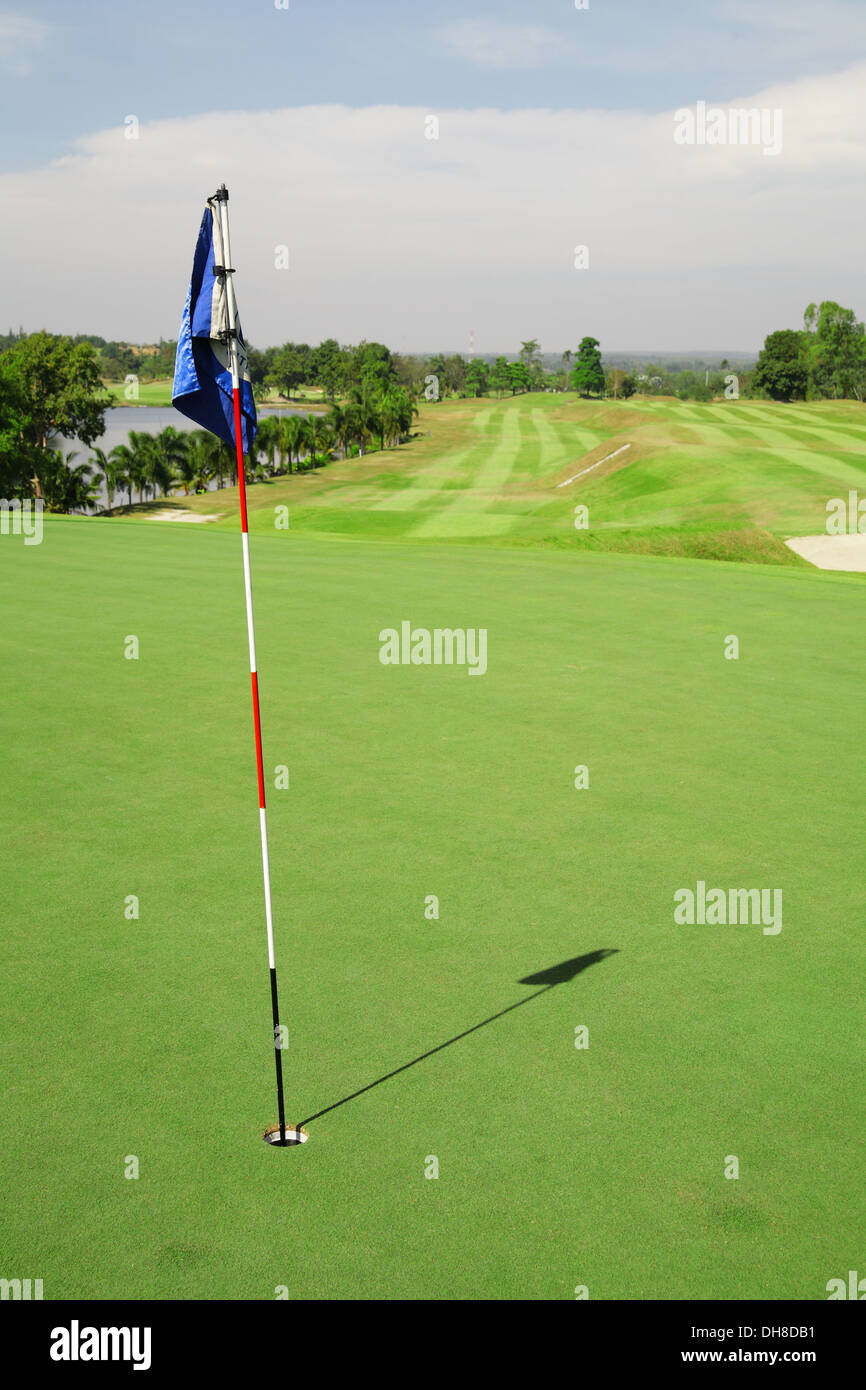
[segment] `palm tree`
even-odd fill
[[[383,448],[388,443],[399,443],[402,432],[402,426],[403,414],[398,396],[393,392],[388,392],[383,396],[380,406],[380,415],[382,432]]]
[[[186,434],[169,425],[153,438],[151,447],[148,452],[149,478],[155,489],[160,488],[166,497],[188,452]]]
[[[335,403],[334,403],[324,419],[333,431],[337,443],[342,450],[344,459],[348,452],[349,441],[347,437],[348,429],[348,419],[347,412]]]
[[[191,473],[190,481],[196,492],[206,491],[208,483],[215,476],[214,459],[214,451],[210,444],[214,437],[207,430],[193,430],[188,435],[187,458]]]
[[[128,431],[128,446],[131,456],[127,471],[139,494],[139,504],[143,504],[145,491],[151,487],[151,473],[153,438],[151,434],[141,431]]]
[[[266,458],[272,474],[277,471],[277,461],[280,445],[280,422],[274,415],[262,417],[258,425],[254,447],[256,456],[263,453]]]
[[[398,388],[393,394],[396,404],[396,411],[399,423],[399,432],[397,442],[401,442],[403,436],[408,435],[411,430],[412,423],[419,413],[418,405],[404,388]]]
[[[317,467],[317,449],[321,435],[321,424],[320,419],[316,414],[310,413],[301,421],[301,436],[304,447],[308,450],[307,468],[313,468]]]
[[[341,432],[343,447],[343,459],[348,459],[349,451],[353,444],[357,442],[357,431],[359,431],[359,416],[357,416],[357,407],[349,403],[343,413]]]
[[[107,505],[107,511],[113,510],[113,495],[122,482],[122,471],[120,465],[113,456],[114,450],[108,456],[101,447],[93,447],[91,464],[101,468],[106,487]]]
[[[195,483],[197,466],[193,449],[188,447],[179,461],[175,466],[175,484],[183,487],[184,495],[189,496],[190,488]]]
[[[69,513],[75,510],[88,510],[98,504],[98,489],[104,477],[98,473],[91,477],[92,467],[90,461],[73,466],[73,460],[78,457],[77,452],[71,452],[64,457],[60,450],[49,454],[46,460],[46,480],[49,496],[49,510]]]
[[[221,439],[217,439],[217,448],[220,453],[220,462],[227,472],[231,481],[232,488],[238,487],[238,455],[236,455],[234,443],[226,443]],[[246,469],[242,476],[246,478]]]
[[[368,400],[362,400],[356,408],[356,438],[359,445],[359,451],[362,457],[365,452],[365,446],[371,443],[378,430],[378,414],[372,402]]]
[[[330,423],[323,416],[319,415],[315,417],[314,433],[317,444],[320,452],[322,465],[330,460],[337,443],[336,435]]]
[[[288,460],[288,472],[292,473],[292,463],[295,458],[300,464],[300,453],[304,443],[304,436],[303,423],[300,417],[296,415],[291,415],[280,419],[279,424],[279,446],[281,451],[285,453]]]
[[[92,477],[88,476],[93,472],[91,463],[87,462],[70,469],[70,478],[67,511],[78,509],[89,510],[98,506],[98,490],[103,481],[103,474],[93,473]],[[67,464],[75,455],[71,454],[67,458]]]
[[[315,423],[312,416],[298,417],[299,433],[299,439],[297,469],[303,471],[314,466],[315,448]]]
[[[115,482],[115,487],[127,489],[129,500],[128,504],[131,508],[133,501],[133,489],[135,482],[133,474],[134,456],[128,445],[121,444],[113,447],[109,456],[117,470]]]
[[[349,392],[350,404],[348,408],[353,418],[353,439],[358,443],[360,455],[364,454],[365,445],[376,435],[381,435],[381,422],[375,401],[371,397],[365,387],[355,385]]]
[[[222,489],[224,477],[229,468],[229,456],[234,464],[234,452],[209,430],[199,429],[188,433],[187,438],[196,455],[199,478],[207,476],[206,481],[216,477],[218,488]]]

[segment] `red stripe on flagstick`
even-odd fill
[[[260,810],[265,808],[265,797],[261,735],[257,676],[257,672],[251,672],[253,700],[255,736]]]

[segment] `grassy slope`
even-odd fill
[[[484,544],[528,545],[567,550],[614,550],[804,565],[782,542],[785,536],[824,531],[827,499],[866,484],[866,415],[857,403],[822,403],[794,406],[742,401],[697,405],[668,400],[593,403],[556,395],[533,394],[502,401],[457,401],[422,407],[417,439],[399,449],[254,487],[250,493],[251,526],[262,531],[273,529],[275,506],[288,504],[294,530],[404,540],[454,540]],[[237,493],[228,491],[176,503],[236,523]],[[555,485],[627,444],[630,449],[562,489]],[[574,528],[574,507],[580,503],[589,507],[589,531]]]
[[[620,953],[313,1123],[304,1151],[269,1151],[257,1136],[274,1115],[239,541],[219,528],[48,519],[42,547],[0,542],[3,591],[23,620],[2,630],[5,888],[2,1049],[8,1096],[0,1146],[4,1272],[43,1276],[46,1296],[270,1297],[284,1283],[293,1297],[570,1297],[579,1282],[596,1298],[825,1297],[825,1282],[862,1259],[866,1210],[859,1151],[851,1142],[865,1124],[861,1006],[863,886],[850,838],[862,811],[863,584],[859,577],[660,559],[374,544],[272,532],[253,536],[266,766],[290,765],[291,791],[270,793],[271,845],[292,1116],[304,1118],[530,993],[519,977],[597,947]],[[377,632],[406,618],[423,625],[487,626],[489,674],[380,666]],[[783,887],[785,926],[777,939],[752,928],[674,927],[671,894],[701,877],[722,885]],[[495,486],[517,473],[511,425],[498,432]],[[590,790],[572,789],[575,763],[590,765]],[[740,635],[741,660],[722,660],[727,633]],[[423,898],[439,894],[441,921],[424,921]],[[141,896],[141,920],[123,920],[128,893]],[[740,1181],[722,1179],[727,1154],[740,1156]],[[141,1159],[140,1181],[123,1180],[126,1154]],[[142,642],[138,663],[120,655],[129,633]],[[579,1023],[590,1026],[589,1052],[572,1047]],[[422,1177],[429,1154],[440,1158],[439,1181]]]

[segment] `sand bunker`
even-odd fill
[[[148,514],[148,519],[196,522],[204,522],[220,519],[220,514],[206,514],[198,512],[173,510],[159,510]]]
[[[828,570],[866,572],[866,534],[826,535],[827,534],[790,538],[785,542],[792,550],[817,567]]]

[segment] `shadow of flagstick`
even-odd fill
[[[614,949],[600,949],[575,958],[548,969],[523,978],[520,983],[541,985],[539,989],[402,1065],[302,1121],[300,1125],[305,1126],[411,1068],[484,1027],[530,1002],[559,984],[566,983],[591,965],[618,952]]]

